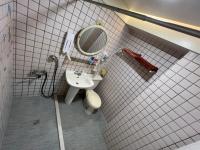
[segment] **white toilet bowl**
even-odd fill
[[[85,105],[85,112],[89,115],[96,111],[97,110],[101,107],[101,100],[98,94],[93,90],[86,90],[86,96],[84,101]]]

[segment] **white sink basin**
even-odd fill
[[[68,71],[67,69],[66,73],[66,77],[67,83],[71,86],[81,89],[89,88],[93,86],[94,85],[94,81],[93,83],[91,76],[90,78],[86,73],[82,73],[79,75],[75,74],[75,72],[73,71]]]
[[[86,89],[91,88],[94,84],[93,80],[92,79],[89,74],[84,73],[80,73],[80,74],[74,71],[66,70],[66,79],[67,83],[71,86],[70,87],[67,93],[65,100],[66,103],[71,104],[77,94],[80,89]]]

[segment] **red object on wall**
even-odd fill
[[[127,48],[123,48],[122,51],[122,52],[127,54],[133,58],[146,68],[148,71],[153,71],[157,72],[158,68],[150,63],[141,56],[141,54],[136,53],[131,50]]]

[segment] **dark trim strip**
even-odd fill
[[[187,34],[195,37],[200,38],[200,31],[198,30],[193,29],[183,26],[171,23],[158,20],[138,13],[129,11],[124,9],[119,8],[109,5],[101,3],[96,1],[90,0],[82,0],[99,6],[100,6],[111,10],[120,13],[136,18],[141,20],[156,24],[173,30]]]

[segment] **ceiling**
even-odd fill
[[[155,16],[172,20],[184,23],[189,24],[196,26],[200,26],[200,0],[115,0],[118,1],[122,1],[120,2],[125,3],[126,6],[133,11],[137,11],[138,12],[147,14]]]
[[[147,16],[166,22],[172,23],[190,28],[195,29],[200,31],[200,0],[103,0],[106,4],[124,9],[125,9],[139,13],[141,13]],[[144,31],[156,36],[173,43],[180,46],[198,53],[200,53],[199,42],[200,44],[200,38],[195,37],[167,28],[158,25],[145,21],[117,13],[122,19],[130,28],[132,27],[137,28]]]

